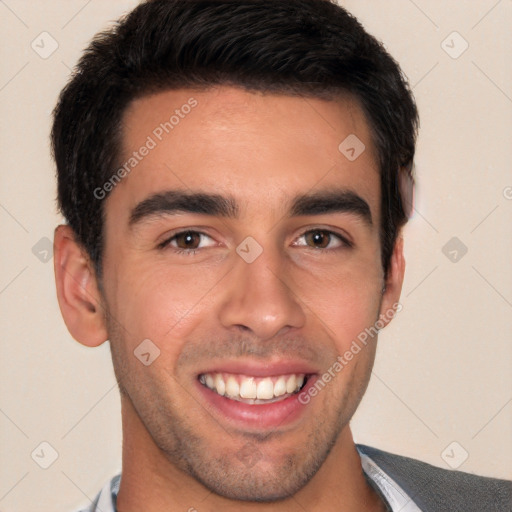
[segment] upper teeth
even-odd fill
[[[226,395],[231,398],[239,400],[244,399],[270,400],[279,397],[283,397],[287,394],[291,394],[299,390],[303,385],[305,378],[305,374],[295,374],[278,376],[261,378],[235,374],[219,373],[208,373],[200,375],[199,381],[222,396]]]

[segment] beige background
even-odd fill
[[[353,424],[356,440],[447,468],[459,465],[461,470],[505,478],[512,478],[512,269],[512,240],[510,229],[512,213],[512,90],[511,51],[512,1],[345,0],[344,4],[381,40],[401,64],[414,90],[422,118],[416,166],[418,177],[416,212],[406,231],[407,274],[404,287],[402,312],[381,335],[374,376]],[[61,319],[54,292],[52,261],[43,262],[45,247],[60,219],[55,212],[54,166],[50,158],[48,138],[51,111],[74,63],[93,34],[131,7],[137,1],[63,0],[0,0],[1,53],[0,88],[0,137],[2,144],[0,208],[1,249],[0,294],[1,321],[0,390],[0,508],[1,512],[70,511],[89,502],[106,480],[120,469],[120,409],[107,343],[98,349],[86,349],[71,339]],[[441,250],[455,236],[469,251],[454,263]],[[43,60],[31,46],[33,40],[39,52],[50,51],[52,42],[43,30],[59,43],[55,52]],[[36,464],[50,461],[50,448],[38,446],[46,440],[59,455],[47,470]],[[454,59],[466,43],[470,47]]]

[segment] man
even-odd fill
[[[123,475],[107,483],[89,510],[129,512],[175,510],[270,511],[433,511],[510,510],[510,487],[508,482],[444,470],[354,443],[349,423],[367,387],[375,354],[377,334],[397,312],[404,272],[401,231],[410,207],[417,110],[397,64],[351,15],[329,0],[203,0],[157,0],[141,4],[112,31],[98,35],[85,54],[56,106],[52,139],[58,172],[59,204],[68,222],[55,232],[55,269],[59,304],[70,333],[85,346],[97,346],[109,339],[122,401],[123,439]]]

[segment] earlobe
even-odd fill
[[[56,228],[54,236],[54,267],[58,300],[61,312],[70,334],[78,341],[87,346],[98,346],[108,339],[105,318],[105,310],[92,263],[82,247],[77,242],[73,231],[69,226],[61,225]]]
[[[392,319],[397,311],[401,311],[401,306],[399,302],[401,293],[405,270],[405,260],[403,252],[403,238],[401,232],[397,237],[394,248],[387,277],[382,293],[382,298],[379,319],[384,326],[388,324]]]

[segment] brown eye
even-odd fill
[[[174,245],[181,249],[197,249],[201,241],[201,234],[194,232],[185,232],[177,234],[173,237]]]
[[[310,247],[322,249],[328,247],[331,242],[332,235],[326,231],[316,230],[314,231],[310,231],[304,234],[306,244]]]
[[[183,230],[185,231],[178,232],[163,242],[158,245],[159,249],[163,250],[168,248],[174,250],[175,253],[193,255],[198,251],[202,251],[204,249],[212,248],[218,245],[212,237],[202,232],[193,230]]]

